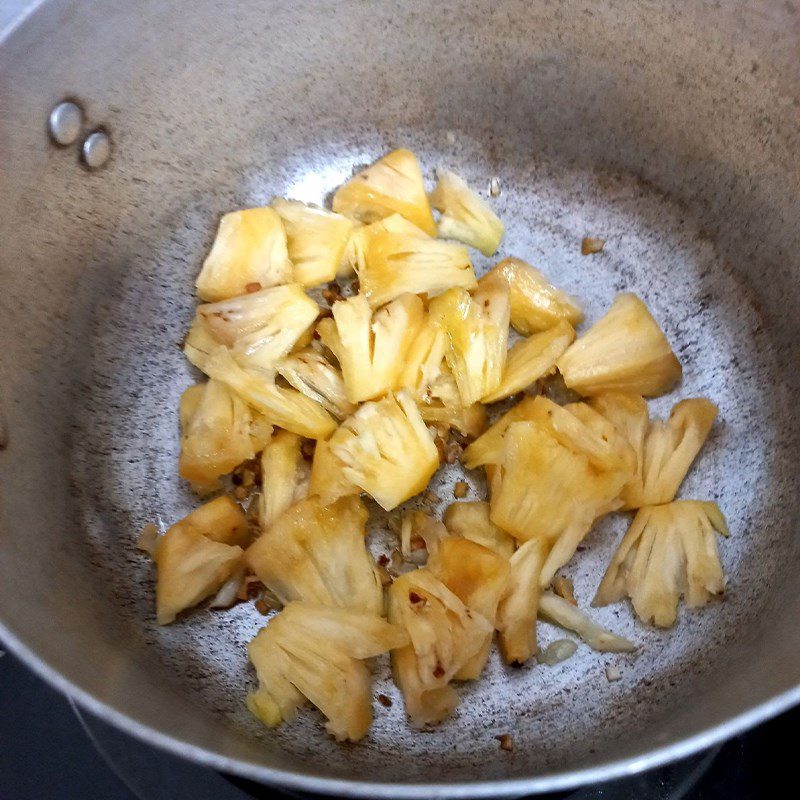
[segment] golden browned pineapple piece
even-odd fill
[[[471,612],[458,597],[427,569],[423,568],[402,575],[393,582],[388,593],[388,620],[404,629],[409,634],[410,644],[392,652],[392,663],[395,680],[403,693],[406,709],[412,726],[419,728],[440,722],[452,712],[458,702],[458,696],[449,683],[485,646],[486,636],[492,633],[492,625],[477,612]]]
[[[347,399],[342,372],[328,360],[325,355],[310,347],[307,347],[284,358],[277,365],[278,373],[295,389],[321,405],[335,417],[341,419],[353,413],[358,407]]]
[[[427,567],[444,585],[458,597],[471,612],[481,615],[494,628],[499,604],[509,588],[511,570],[507,559],[477,543],[464,538],[446,537],[440,542],[436,553],[431,555]],[[470,680],[478,678],[488,658],[493,629],[485,633],[483,647],[457,671],[454,677],[458,680]]]
[[[272,378],[260,373],[242,368],[227,349],[220,346],[206,361],[204,369],[211,378],[223,382],[253,408],[262,414],[272,424],[311,439],[326,438],[336,429],[336,422],[322,405],[294,389],[277,385]]]
[[[599,586],[593,605],[600,606],[619,601],[626,596],[630,597],[636,614],[644,622],[668,628],[675,623],[679,601],[682,595],[689,607],[700,607],[725,590],[725,580],[716,541],[715,531],[726,537],[729,533],[725,520],[716,502],[679,500],[664,505],[641,508],[618,548]]]
[[[218,477],[229,473],[242,462],[253,457],[255,453],[252,435],[253,415],[245,402],[220,381],[211,380],[205,383],[190,387],[182,394],[180,406],[181,450],[179,462],[179,475],[192,483],[200,492],[211,490],[218,486]]]
[[[263,583],[284,603],[297,600],[318,605],[348,608],[380,615],[383,609],[382,588],[365,541],[368,513],[358,496],[344,497],[329,506],[323,506],[318,497],[310,497],[294,505],[276,520],[246,551],[247,564]]]
[[[419,164],[415,155],[407,149],[397,149],[384,156],[372,165],[354,176],[351,180],[336,191],[332,203],[333,211],[366,223],[370,223],[398,213],[431,236],[436,236],[436,226],[432,215]]]
[[[490,508],[489,503],[482,501],[463,501],[450,504],[445,512],[443,520],[447,529],[451,534],[465,538],[484,546],[501,556],[507,559],[511,558],[515,550],[515,543],[514,538],[490,521]]]
[[[575,332],[569,322],[563,320],[550,329],[519,340],[509,349],[501,382],[497,389],[485,396],[482,401],[489,403],[496,402],[518,393],[538,380],[554,373],[556,362],[575,339]]]
[[[310,478],[309,495],[319,496],[323,505],[328,505],[345,496],[359,494],[361,490],[345,478],[342,463],[331,451],[329,442],[321,439],[316,442],[313,458]]]
[[[479,250],[486,256],[490,256],[496,252],[504,233],[504,225],[486,202],[470,189],[465,181],[453,173],[440,168],[437,172],[438,182],[430,196],[430,204],[442,214],[438,226],[438,236],[445,238],[455,239]]]
[[[288,256],[285,231],[278,215],[272,208],[254,208],[228,213],[222,217],[215,241],[196,282],[198,296],[204,301],[213,302],[244,294],[252,287],[265,288],[291,282],[292,278],[292,266]]]
[[[462,461],[468,469],[474,469],[480,466],[491,464],[501,464],[503,456],[503,439],[509,426],[514,422],[529,421],[533,419],[535,397],[525,397],[498,419],[480,436],[465,449],[462,455]]]
[[[261,455],[262,493],[259,498],[258,517],[262,531],[266,531],[279,517],[295,503],[303,499],[308,491],[309,471],[301,454],[302,438],[296,434],[278,429],[264,448]]]
[[[197,310],[197,319],[217,343],[229,347],[236,360],[245,368],[257,369],[272,373],[280,359],[286,355],[315,320],[319,311],[317,304],[307,295],[299,284],[294,283],[267,289],[218,302],[199,306]],[[204,364],[193,361],[191,348],[199,349],[194,333],[190,333],[191,340],[186,354],[197,366],[205,371]]]
[[[465,289],[451,289],[430,303],[430,316],[447,335],[449,347],[446,353],[446,360],[454,376],[464,406],[469,406],[495,391],[500,385],[506,361],[509,317],[508,289],[503,283],[479,289],[472,297]]]
[[[222,495],[198,507],[181,520],[179,524],[193,528],[207,538],[213,541],[231,545],[245,546],[251,537],[247,518],[241,506],[228,495]]]
[[[344,479],[369,494],[386,510],[390,510],[424,489],[439,464],[438,452],[410,394],[404,389],[395,395],[391,394],[381,400],[364,403],[356,413],[344,421],[330,440],[330,451],[340,463],[340,469]]]
[[[425,512],[417,510],[403,512],[401,519],[400,541],[401,553],[406,559],[420,563],[423,559],[417,555],[422,551],[422,557],[433,556],[438,552],[440,541],[448,536],[448,530],[441,521],[435,519]]]
[[[619,294],[607,314],[594,325],[570,347],[557,363],[567,386],[586,397],[609,391],[627,392],[647,396],[658,396],[670,390],[681,378],[681,366],[661,329],[643,302],[633,294]]]
[[[548,548],[544,541],[537,539],[531,539],[520,546],[510,558],[510,584],[508,593],[499,606],[496,625],[501,653],[507,664],[521,664],[528,660],[536,651],[536,623],[539,599],[541,594],[540,579]]]
[[[293,266],[293,280],[305,287],[312,287],[334,280],[354,226],[353,221],[342,215],[297,201],[274,198],[272,206],[281,218],[286,233],[288,254]]]
[[[248,646],[248,655],[257,672],[260,687],[248,696],[248,707],[259,720],[271,728],[294,718],[307,698],[327,719],[326,730],[339,741],[359,741],[367,732],[372,722],[370,671],[364,660],[407,644],[408,638],[403,630],[370,613],[293,602],[288,605],[261,630]]]
[[[506,258],[500,262],[480,280],[481,285],[495,283],[499,281],[507,283],[510,291],[511,323],[519,333],[526,335],[550,329],[563,320],[568,322],[574,327],[584,318],[580,305],[571,297],[549,283],[541,272],[520,259],[514,258]]]
[[[173,622],[179,612],[196,605],[215,594],[234,572],[241,568],[243,560],[243,551],[241,547],[227,544],[214,540],[192,525],[182,520],[171,527],[158,541],[155,547],[154,558],[157,568],[156,601],[157,624],[164,625]]]
[[[334,303],[332,308],[335,330],[326,332],[325,342],[340,362],[347,398],[352,404],[382,396],[398,385],[405,355],[423,323],[424,310],[420,298],[410,294],[402,295],[377,311],[373,312],[364,296],[359,294],[346,300]]]
[[[353,248],[360,289],[372,307],[376,308],[406,293],[415,294],[438,295],[452,287],[474,288],[477,284],[468,249],[461,245],[434,239],[400,217],[394,216],[359,230]]]
[[[637,648],[632,642],[607,630],[595,622],[574,604],[550,591],[545,591],[539,599],[538,617],[575,633],[590,647],[599,652],[632,652]]]

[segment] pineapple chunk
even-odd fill
[[[308,473],[301,455],[302,437],[287,431],[279,430],[265,446],[261,456],[262,490],[259,500],[259,521],[262,531],[266,531],[278,518],[296,502],[304,498],[308,490]]]
[[[229,473],[242,462],[253,457],[255,453],[251,435],[253,416],[246,403],[221,382],[210,379],[207,383],[190,387],[183,393],[180,406],[181,448],[179,463],[179,474],[201,490],[210,490],[217,486],[219,477]]]
[[[332,311],[336,327],[336,336],[326,335],[326,343],[333,351],[341,364],[347,398],[352,403],[373,399],[385,394],[397,385],[403,365],[404,356],[423,323],[423,306],[420,298],[410,294],[405,294],[373,313],[366,298],[361,294],[333,304]]]
[[[407,631],[411,644],[392,652],[392,663],[395,680],[403,693],[406,709],[413,727],[419,728],[442,721],[458,704],[458,695],[448,683],[483,650],[487,634],[491,635],[492,625],[479,613],[473,612],[426,567],[399,576],[390,586],[388,594],[388,620]]]
[[[404,631],[373,614],[351,610],[329,608],[294,602],[286,606],[248,645],[248,655],[257,672],[260,687],[248,696],[248,707],[257,718],[271,728],[294,718],[306,698],[327,717],[326,730],[339,741],[358,741],[366,734],[372,721],[370,672],[363,660],[406,645],[408,638]]]
[[[462,405],[461,399],[454,377],[445,364],[443,370],[417,402],[422,417],[425,422],[437,426],[443,425],[458,430],[464,435],[478,437],[486,428],[487,415],[485,407],[477,402],[467,406]]]
[[[542,619],[574,632],[590,647],[599,652],[632,652],[636,650],[636,646],[632,642],[605,629],[590,619],[584,612],[568,601],[549,591],[543,593],[539,600],[538,616]]]
[[[563,320],[569,322],[574,328],[583,318],[583,313],[577,301],[550,284],[541,272],[520,259],[514,258],[506,258],[500,262],[480,280],[481,285],[504,282],[509,285],[511,310],[510,320],[513,327],[521,334],[527,336],[533,333],[550,329]]]
[[[218,343],[231,347],[233,355],[243,367],[259,369],[271,373],[279,360],[288,353],[310,325],[315,321],[319,311],[317,304],[307,295],[299,284],[288,284],[198,307],[197,318],[211,333]]]
[[[477,283],[467,247],[433,239],[412,225],[396,217],[391,217],[378,224],[368,226],[361,230],[355,246],[356,267],[362,291],[372,307],[376,308],[406,293],[433,296],[441,293],[452,287],[473,289]]]
[[[255,208],[223,214],[213,246],[196,281],[197,294],[203,301],[214,302],[245,294],[250,286],[257,284],[262,288],[288,283],[292,280],[292,266],[288,256],[285,231],[278,215],[272,208]]]
[[[330,440],[330,451],[341,464],[341,471],[345,479],[373,497],[386,510],[390,510],[424,489],[439,464],[438,452],[411,396],[405,389],[394,395],[390,394],[381,400],[364,403],[355,414],[345,420]]]
[[[277,364],[278,373],[295,389],[321,405],[335,417],[341,419],[353,413],[358,407],[347,399],[343,377],[339,369],[331,364],[324,355],[309,347],[286,357]]]
[[[293,279],[306,287],[314,287],[334,279],[354,227],[353,221],[342,215],[296,201],[274,198],[271,205],[281,218],[286,232],[288,255],[294,266]]]
[[[503,440],[509,426],[515,422],[532,421],[535,408],[534,404],[536,397],[525,397],[491,425],[485,432],[465,449],[462,455],[462,461],[467,468],[471,469],[490,464],[500,464],[503,457]]]
[[[495,391],[500,385],[506,360],[509,317],[508,289],[503,284],[478,290],[472,298],[465,289],[451,289],[430,303],[430,315],[447,335],[449,345],[446,357],[448,365],[452,371],[464,406],[469,406]]]
[[[630,597],[636,614],[643,622],[669,628],[676,622],[678,602],[682,595],[690,608],[705,605],[711,597],[724,591],[725,581],[714,532],[730,535],[725,520],[716,502],[678,500],[664,505],[641,507],[618,548],[599,586],[593,605],[600,606],[619,601],[626,595]]]
[[[193,526],[182,521],[172,526],[156,544],[154,558],[157,568],[156,603],[156,617],[159,625],[165,625],[174,621],[178,613],[193,606],[214,595],[226,581],[242,565],[243,551],[240,547],[213,541]]]
[[[508,560],[485,547],[467,539],[447,537],[440,542],[436,553],[431,555],[426,568],[457,596],[472,613],[477,613],[494,627],[499,603],[508,591],[511,571]],[[458,680],[470,680],[478,678],[488,658],[493,630],[485,632],[482,648],[458,670],[454,677]]]
[[[450,504],[445,512],[443,520],[448,531],[455,536],[459,536],[477,543],[491,550],[497,554],[507,559],[511,558],[515,550],[515,543],[514,538],[490,521],[490,508],[489,503],[481,501],[463,501]]]
[[[333,211],[366,223],[371,223],[397,213],[413,223],[430,236],[436,236],[436,226],[432,215],[419,164],[415,155],[406,149],[397,149],[383,157],[371,166],[355,175],[351,180],[336,191],[332,203]]]
[[[241,507],[230,496],[222,495],[200,506],[181,520],[179,524],[189,526],[210,540],[224,544],[244,546],[248,543],[250,536],[248,521]]]
[[[547,551],[546,543],[537,539],[531,539],[523,544],[510,558],[510,585],[508,593],[499,606],[496,624],[501,652],[507,664],[524,664],[536,651],[536,623],[539,599],[541,593],[540,578]]]
[[[295,600],[331,607],[349,608],[378,615],[383,613],[382,587],[366,545],[365,538],[368,513],[359,497],[343,497],[328,507],[323,505],[318,497],[310,497],[291,507],[266,530],[246,552],[246,564],[283,604]]]
[[[465,181],[453,173],[442,169],[437,171],[438,182],[430,196],[430,204],[442,214],[438,227],[438,236],[445,238],[455,239],[479,250],[486,256],[491,256],[496,252],[504,233],[504,225],[485,201],[469,189]]]
[[[400,535],[401,553],[408,560],[415,560],[415,554],[423,549],[428,556],[434,556],[438,551],[440,541],[448,536],[448,531],[444,524],[422,511],[407,511],[402,514]],[[420,543],[424,543],[424,548],[420,548]]]
[[[323,406],[295,390],[277,385],[262,374],[243,369],[235,360],[226,348],[220,346],[206,361],[204,369],[210,377],[224,383],[264,416],[273,424],[305,437],[315,439],[328,437],[336,429],[336,423]]]
[[[718,412],[717,406],[705,399],[698,398],[683,400],[674,406],[667,422],[656,420],[650,423],[644,444],[641,488],[635,485],[623,496],[626,508],[638,508],[645,505],[658,505],[671,502],[708,436]]]
[[[552,328],[516,342],[508,351],[506,363],[501,382],[497,389],[483,398],[484,402],[490,403],[499,401],[523,390],[538,380],[555,372],[555,363],[575,339],[575,332],[569,322],[562,320]]]
[[[577,530],[582,537],[599,514],[607,512],[609,506],[617,496],[625,480],[624,472],[596,472],[586,454],[573,451],[559,442],[546,430],[533,422],[516,422],[509,426],[504,439],[503,472],[498,491],[491,496],[491,520],[521,542],[535,537],[552,544],[563,537],[569,540]]]
[[[444,330],[432,320],[429,314],[425,315],[415,337],[404,354],[400,373],[397,383],[399,387],[409,389],[416,398],[423,398],[433,384],[446,370],[444,360],[448,347],[448,338]]]
[[[617,296],[610,310],[567,350],[557,363],[567,386],[585,396],[590,396],[609,391],[629,392],[649,396],[658,396],[670,390],[681,378],[681,366],[662,331],[643,302],[633,294],[622,294]]]
[[[332,454],[330,447],[330,442],[320,439],[316,444],[312,464],[309,492],[310,496],[319,496],[323,505],[328,505],[345,496],[359,494],[360,489],[345,478],[342,464],[337,457]]]
[[[213,354],[217,352],[221,345],[211,332],[196,316],[192,323],[184,341],[183,352],[189,362],[201,371],[206,372],[206,364]]]

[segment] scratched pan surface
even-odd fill
[[[800,678],[796,449],[797,435],[800,168],[797,4],[451,2],[442,4],[386,3],[59,2],[42,3],[0,46],[0,226],[2,395],[8,445],[0,455],[0,611],[5,641],[45,675],[103,717],[148,740],[227,771],[303,788],[366,795],[472,795],[552,790],[661,763],[733,733],[797,701]],[[682,616],[675,630],[655,633],[634,622],[626,604],[597,611],[597,619],[640,645],[636,656],[600,656],[583,647],[565,665],[508,670],[493,656],[482,680],[459,688],[462,701],[454,717],[430,733],[411,733],[384,661],[376,665],[376,689],[395,700],[390,710],[376,704],[374,727],[364,743],[341,747],[325,737],[313,710],[273,733],[256,726],[243,705],[253,677],[246,667],[245,644],[265,621],[247,604],[223,614],[199,610],[167,629],[154,625],[152,569],[133,544],[144,523],[181,517],[195,502],[176,476],[178,396],[195,378],[177,349],[193,310],[192,284],[222,211],[268,202],[274,193],[319,202],[357,166],[400,144],[418,152],[429,178],[437,164],[455,169],[483,192],[497,175],[503,192],[493,203],[508,227],[501,254],[525,257],[585,302],[591,323],[621,290],[637,291],[653,309],[685,366],[680,390],[654,404],[664,414],[677,398],[703,394],[720,405],[720,419],[681,496],[717,500],[728,516],[733,536],[720,547],[730,583],[726,601]],[[107,167],[90,173],[78,165],[77,150],[51,147],[43,127],[51,106],[66,95],[82,101],[90,124],[107,126],[115,149]],[[602,525],[570,568],[581,604],[587,604],[625,523],[619,518]],[[578,253],[582,235],[604,236],[606,251],[587,259]],[[378,514],[371,543],[377,553],[391,545]],[[435,491],[447,500],[460,473],[445,471]],[[515,752],[499,752],[495,734],[513,733]],[[620,667],[622,680],[607,682],[605,665]],[[482,490],[476,475],[467,474],[473,498]],[[562,635],[542,626],[542,644]]]

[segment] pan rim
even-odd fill
[[[563,791],[626,777],[659,767],[701,752],[800,704],[800,685],[775,695],[736,715],[682,739],[627,757],[580,769],[564,770],[531,777],[474,781],[431,783],[389,783],[307,775],[295,771],[263,766],[220,754],[201,746],[188,743],[136,719],[97,698],[41,658],[0,619],[0,641],[29,668],[51,686],[97,717],[141,741],[177,756],[216,770],[259,783],[294,790],[345,797],[364,798],[454,799],[502,797]]]

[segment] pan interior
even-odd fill
[[[789,586],[797,560],[792,524],[797,508],[792,409],[796,322],[786,312],[797,299],[797,234],[789,218],[799,172],[787,125],[791,112],[768,64],[751,72],[757,48],[730,53],[725,33],[699,28],[700,4],[685,18],[669,9],[562,6],[588,20],[580,31],[559,13],[522,3],[446,5],[420,20],[409,5],[321,4],[334,22],[323,38],[311,4],[277,4],[268,19],[250,2],[224,12],[203,0],[188,19],[175,3],[141,3],[141,15],[118,8],[97,19],[87,7],[51,3],[5,44],[0,65],[19,108],[19,120],[0,124],[20,168],[0,206],[11,300],[4,300],[3,341],[8,341],[10,447],[0,457],[7,557],[0,567],[3,620],[19,638],[79,686],[146,725],[245,764],[340,778],[431,783],[539,776],[631,755],[703,729],[688,709],[707,703],[704,719],[712,723],[749,706],[713,687],[721,674],[745,686],[753,650],[781,640],[790,649],[798,634],[780,635],[776,593]],[[452,718],[431,732],[411,732],[384,660],[375,664],[375,689],[394,700],[389,710],[376,703],[372,733],[358,746],[338,746],[325,735],[313,709],[274,732],[258,727],[243,704],[252,680],[244,646],[265,621],[248,603],[222,613],[199,609],[173,626],[158,628],[153,616],[153,568],[134,544],[145,523],[175,521],[197,503],[177,476],[177,406],[182,389],[198,379],[178,349],[194,310],[193,283],[221,213],[283,196],[319,203],[360,165],[399,145],[417,152],[430,183],[436,165],[453,169],[486,196],[490,178],[498,176],[502,194],[491,202],[508,230],[499,254],[525,258],[585,303],[588,327],[622,290],[638,293],[661,323],[685,369],[681,388],[651,406],[662,417],[679,398],[708,396],[720,407],[720,419],[680,494],[719,502],[733,535],[719,545],[729,584],[726,600],[680,616],[676,629],[656,632],[637,623],[625,603],[593,612],[598,621],[638,643],[634,656],[601,656],[584,647],[562,665],[509,669],[493,654],[482,680],[458,687],[463,701]],[[46,118],[46,101],[71,90],[86,95],[90,112],[108,121],[116,149],[108,168],[84,174],[68,153],[52,150],[24,118]],[[600,524],[564,573],[574,578],[579,603],[587,606],[628,519],[619,515]],[[20,66],[57,21],[64,41],[80,41],[92,20],[96,58],[71,50],[67,81],[49,56],[31,73]],[[468,480],[471,500],[484,491],[478,475],[447,468],[434,488],[446,506],[456,480]],[[356,59],[351,48],[360,24],[378,32],[381,55]],[[760,698],[792,685],[797,666],[766,676]],[[53,472],[59,475],[43,498],[24,495],[25,481]],[[376,513],[371,542],[376,554],[392,546],[382,518]],[[586,234],[607,240],[602,254],[581,257],[580,240]],[[140,76],[134,83],[112,51],[128,53]],[[499,752],[495,735],[513,734],[514,753]],[[565,635],[542,624],[540,646]],[[34,591],[21,577],[27,569],[49,592]],[[607,665],[621,668],[621,681],[607,681]],[[459,46],[442,53],[436,43],[456,40]],[[41,543],[32,559],[24,536]],[[664,33],[682,54],[676,65]],[[97,58],[104,60],[106,79],[98,81]],[[778,100],[766,109],[765,84]],[[479,273],[494,262],[475,256]],[[63,631],[54,621],[69,608]]]

